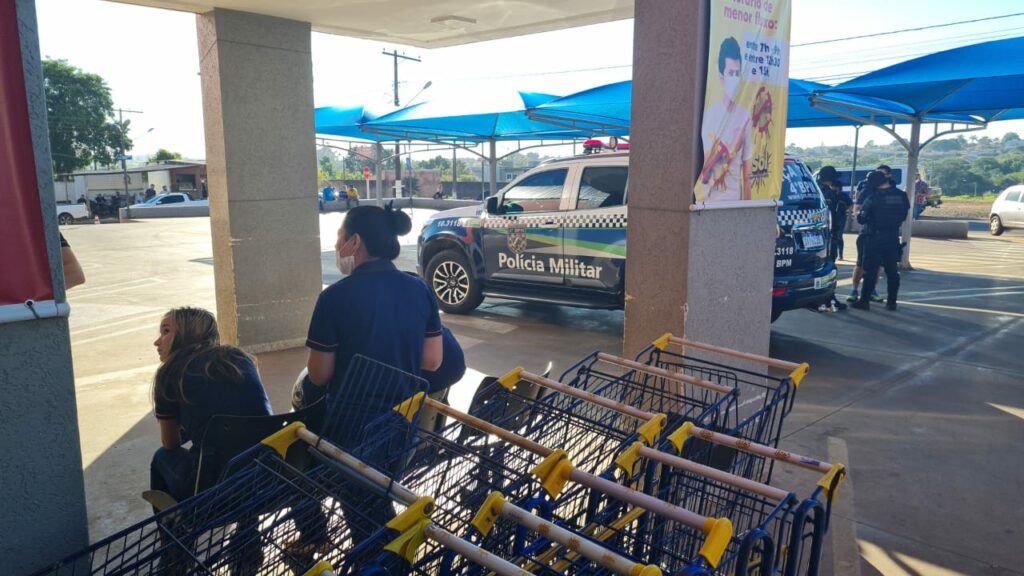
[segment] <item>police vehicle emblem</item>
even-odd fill
[[[527,249],[527,242],[525,230],[520,228],[516,229],[510,230],[507,237],[508,246],[511,252],[515,254],[521,254]]]

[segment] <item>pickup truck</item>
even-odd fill
[[[208,200],[193,200],[188,194],[177,192],[159,194],[142,203],[131,205],[131,208],[141,208],[170,206],[191,205],[195,206],[208,205]]]
[[[77,219],[88,219],[90,216],[88,208],[86,204],[59,203],[56,205],[57,211],[58,223],[62,225],[72,224]]]
[[[610,152],[549,161],[523,174],[482,205],[459,208],[433,214],[418,237],[418,267],[436,296],[440,309],[451,314],[466,314],[476,308],[485,296],[591,308],[620,309],[624,306],[629,152]],[[836,267],[828,258],[829,214],[823,197],[806,165],[795,157],[784,158],[783,180],[777,212],[778,233],[774,245],[775,262],[772,288],[772,322],[785,311],[818,306],[831,301],[836,285]],[[771,258],[772,246],[763,247],[765,258]]]

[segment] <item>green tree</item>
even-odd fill
[[[44,86],[49,124],[48,128],[53,167],[55,174],[66,174],[87,166],[94,161],[110,164],[120,149],[123,137],[126,149],[132,148],[127,132],[129,122],[119,125],[113,121],[113,103],[110,90],[103,78],[96,74],[88,73],[61,60],[45,59],[43,63]]]
[[[960,139],[944,139],[942,140],[938,140],[928,146],[931,150],[940,152],[961,150],[963,148],[963,144]]]
[[[965,159],[957,157],[931,162],[925,167],[929,176],[931,184],[942,188],[944,193],[950,195],[972,195],[976,193],[981,194],[992,189],[993,184],[989,177],[971,170],[972,166]]]
[[[418,167],[422,169],[439,169],[443,172],[450,172],[451,162],[446,158],[440,155],[424,161],[418,161]]]
[[[179,153],[160,148],[155,154],[149,157],[148,162],[155,163],[171,160],[178,160],[182,159],[182,155]]]
[[[1017,141],[1021,140],[1020,136],[1014,132],[1007,132],[1002,138],[1001,142],[1005,144],[1006,143],[1012,141]]]

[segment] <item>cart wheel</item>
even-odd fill
[[[477,308],[483,299],[482,291],[479,280],[473,276],[466,257],[461,251],[450,249],[441,252],[432,258],[427,268],[427,280],[438,301],[440,308],[447,313],[462,314],[468,313]]]

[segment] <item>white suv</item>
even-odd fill
[[[1024,185],[1017,185],[1006,188],[992,204],[989,218],[991,235],[1001,235],[1005,229],[1018,228],[1024,228]]]

